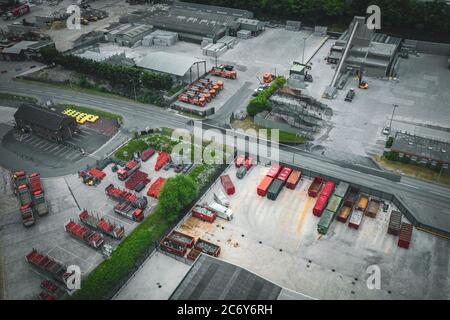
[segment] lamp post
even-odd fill
[[[304,37],[303,40],[303,47],[302,60],[302,64],[304,64],[304,59],[305,51],[306,39],[308,38]]]
[[[393,110],[390,122],[389,129],[389,134],[391,133],[391,129],[394,115],[396,108],[398,108],[398,105],[396,104],[393,105]]]

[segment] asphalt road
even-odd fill
[[[294,148],[290,148],[293,152],[280,150],[280,160],[300,165],[302,168],[309,169],[350,182],[398,195],[417,218],[421,222],[435,227],[450,232],[450,188],[420,181],[412,178],[403,177],[399,183],[374,175],[365,173],[351,168],[340,166],[338,162]],[[16,82],[0,83],[0,91],[12,92],[34,96],[43,100],[50,99],[95,107],[123,115],[125,128],[129,130],[165,126],[175,128],[181,128],[192,129],[191,121],[187,118],[174,113],[168,110],[149,105],[142,104],[118,98],[117,99],[106,97],[76,92],[59,88],[40,85]],[[239,135],[237,132],[227,130],[230,134]]]

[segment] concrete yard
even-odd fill
[[[2,231],[0,237],[1,252],[3,253],[3,260],[5,299],[33,299],[40,291],[39,284],[44,278],[32,269],[25,260],[25,256],[34,248],[45,253],[67,265],[75,264],[80,266],[83,276],[93,270],[103,259],[101,252],[89,247],[83,243],[74,239],[64,231],[64,225],[70,218],[79,221],[78,214],[84,209],[105,217],[111,221],[121,223],[125,228],[125,235],[127,235],[139,224],[112,212],[116,202],[105,195],[105,187],[111,183],[124,189],[124,183],[118,180],[116,174],[111,172],[111,164],[103,171],[108,174],[103,181],[96,187],[89,187],[83,184],[80,178],[75,174],[54,178],[44,178],[42,181],[50,210],[49,215],[44,217],[36,217],[36,225],[26,229],[22,224],[17,201],[11,190],[10,177],[7,171],[2,169],[2,178],[0,182],[0,197],[1,201],[0,210],[0,224]],[[156,154],[141,166],[141,170],[148,173],[152,183],[160,176],[167,178],[176,174],[172,170],[155,172]],[[148,197],[149,203],[144,215],[149,215],[156,204],[157,200]],[[115,245],[120,242],[105,236],[105,240]],[[145,195],[149,185],[140,192]]]
[[[188,218],[179,229],[180,231],[212,242],[221,246],[220,259],[239,265],[282,286],[319,299],[450,299],[450,262],[448,254],[450,245],[448,241],[414,229],[411,247],[407,250],[397,247],[397,238],[386,233],[391,205],[387,213],[380,211],[375,219],[364,217],[360,230],[354,230],[340,222],[334,221],[327,235],[322,236],[317,233],[316,226],[319,219],[311,213],[316,199],[307,197],[307,190],[311,181],[304,177],[295,190],[283,189],[276,202],[256,195],[256,187],[269,168],[261,166],[254,167],[243,180],[238,180],[235,175],[236,171],[233,165],[227,171],[236,186],[236,193],[230,197],[231,204],[235,217],[229,222],[218,218],[211,224],[192,217]],[[381,272],[381,290],[369,290],[366,284],[369,275],[366,270],[370,265],[379,265]],[[214,190],[223,188],[219,182],[199,202],[211,201]]]

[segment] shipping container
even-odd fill
[[[401,226],[399,234],[398,246],[403,248],[408,249],[411,241],[413,228],[411,224],[407,223],[401,223]]]
[[[334,195],[341,197],[343,199],[346,197],[348,190],[349,192],[350,186],[348,183],[344,182],[340,182],[337,186],[334,192]]]
[[[313,214],[316,216],[320,217],[322,214],[322,213],[327,205],[328,199],[328,197],[322,195],[318,197],[315,204],[313,208]]]
[[[367,206],[369,201],[369,197],[365,195],[361,195],[359,198],[357,206],[357,210],[358,209],[362,211],[364,211],[365,210]]]
[[[348,226],[349,228],[358,229],[359,229],[360,226],[363,219],[364,214],[363,211],[359,210],[354,210],[351,215]]]
[[[342,203],[342,198],[336,195],[333,195],[329,200],[326,209],[334,213],[337,213]]]
[[[186,244],[187,248],[191,248],[195,244],[195,240],[194,237],[190,236],[180,232],[174,230],[169,234],[167,238]]]
[[[337,220],[341,222],[346,223],[351,213],[352,208],[344,205],[339,211],[339,213],[337,216]]]
[[[334,219],[335,213],[328,210],[325,210],[321,216],[321,217],[317,225],[317,231],[321,234],[326,234],[328,231]]]
[[[211,223],[215,221],[217,214],[216,212],[210,209],[200,206],[196,205],[192,210],[192,216]]]
[[[272,200],[276,200],[276,199],[282,190],[284,185],[284,182],[278,179],[274,179],[269,188],[267,192],[267,198]]]
[[[351,187],[349,192],[345,198],[344,205],[350,207],[354,208],[353,207],[356,203],[359,198],[359,189],[352,187]]]
[[[274,179],[275,178],[273,178],[269,176],[265,176],[258,186],[257,189],[257,193],[258,195],[263,197],[266,195],[267,191],[269,188]]]
[[[389,222],[388,229],[387,233],[398,237],[400,230],[402,218],[402,214],[398,211],[392,211],[390,217]]]
[[[376,218],[377,215],[381,206],[381,202],[377,200],[373,199],[371,199],[365,211],[365,215],[372,218]]]
[[[281,165],[277,164],[273,164],[269,170],[267,174],[267,176],[274,178],[276,178],[281,169]]]
[[[335,187],[335,183],[332,181],[327,181],[324,186],[320,194],[321,195],[327,196],[329,199],[333,193],[334,187]]]
[[[225,192],[229,195],[231,195],[235,193],[235,187],[229,175],[224,175],[220,177],[220,178],[222,185],[224,188]]]
[[[300,180],[301,176],[301,171],[295,170],[293,170],[289,176],[288,180],[286,182],[286,188],[293,189],[295,189],[297,185]]]
[[[319,176],[316,176],[313,181],[308,190],[308,196],[316,198],[321,188],[323,182],[323,178]]]
[[[194,247],[197,250],[207,254],[215,257],[219,256],[221,248],[218,246],[214,244],[199,238]]]

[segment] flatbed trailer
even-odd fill
[[[221,250],[220,246],[218,246],[214,244],[200,238],[199,238],[196,243],[194,247],[197,250],[212,256],[217,257],[219,256]]]
[[[25,257],[27,262],[37,269],[39,271],[46,275],[50,276],[61,283],[67,288],[67,282],[69,278],[72,274],[67,272],[67,267],[47,255],[41,253],[35,249],[31,249],[33,250]]]
[[[47,203],[45,199],[45,197],[41,189],[38,191],[34,192],[33,197],[33,202],[34,208],[36,212],[39,216],[43,216],[48,214],[49,212],[48,204]]]
[[[104,241],[103,237],[100,233],[93,231],[88,228],[81,225],[72,220],[69,220],[64,227],[66,231],[74,238],[83,242],[89,246],[95,249],[99,249],[103,245]]]
[[[147,185],[150,181],[149,177],[148,179],[148,174],[142,171],[138,170],[136,170],[129,178],[125,183],[125,186],[127,189],[134,190],[136,186],[140,183],[142,183],[145,185]]]
[[[107,195],[120,203],[127,201],[131,202],[135,208],[145,209],[148,203],[147,199],[144,197],[139,197],[136,195],[132,193],[114,186],[112,183],[105,188],[105,192]]]
[[[121,239],[125,234],[125,230],[123,226],[115,223],[112,223],[103,218],[99,218],[91,214],[87,210],[83,210],[79,215],[79,220],[88,226],[97,230],[113,238],[117,239]]]
[[[35,224],[35,218],[30,204],[28,204],[20,207],[20,211],[22,219],[22,222],[25,227],[29,227]]]
[[[38,173],[31,173],[28,178],[29,183],[32,194],[33,193],[40,191],[43,191],[42,184],[40,178],[40,174]]]
[[[141,222],[144,218],[144,214],[142,209],[141,208],[137,208],[129,201],[124,201],[126,202],[119,203],[114,207],[114,211],[118,214],[136,222]]]

